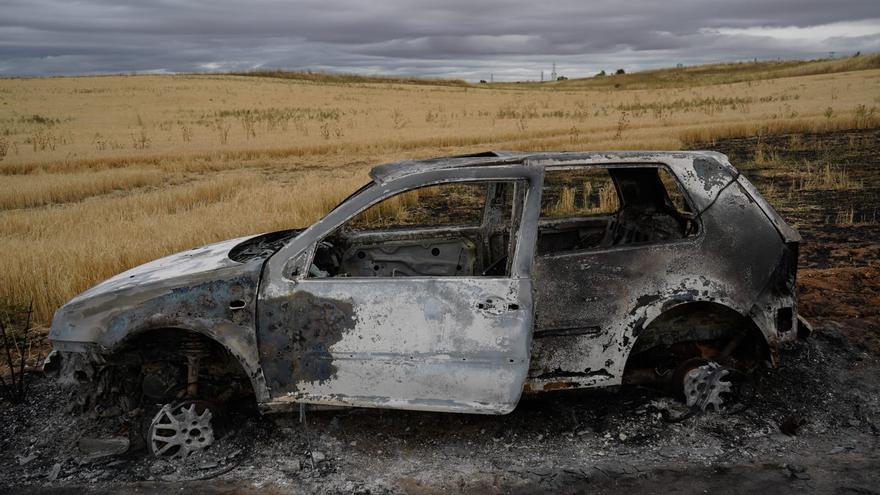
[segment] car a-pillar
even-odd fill
[[[212,445],[221,416],[228,408],[253,406],[254,393],[251,382],[240,361],[220,343],[198,332],[173,328],[151,330],[139,333],[123,342],[113,356],[112,362],[120,363],[119,373],[137,377],[132,399],[133,406],[144,410],[142,429],[138,428],[148,449],[155,455],[181,458]]]
[[[638,333],[635,343],[627,358],[623,379],[624,385],[644,385],[660,389],[683,400],[690,406],[705,410],[708,405],[720,410],[725,400],[729,402],[748,388],[746,384],[757,368],[771,363],[770,350],[764,335],[749,318],[726,306],[711,302],[691,302],[676,306],[664,312]]]

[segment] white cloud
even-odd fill
[[[833,38],[847,38],[880,35],[880,18],[860,21],[840,22],[811,26],[756,26],[744,28],[722,28],[706,31],[715,32],[724,35],[739,36],[737,35],[764,37],[787,41],[800,40],[806,40],[814,42],[827,40]]]

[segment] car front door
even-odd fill
[[[528,370],[534,310],[530,274],[540,202],[539,195],[542,174],[537,168],[513,166],[438,171],[400,179],[388,185],[378,185],[353,198],[311,229],[310,246],[284,248],[268,262],[261,288],[258,331],[262,368],[273,402],[299,402],[317,404],[496,414],[509,413],[518,402]],[[402,218],[412,219],[421,215],[428,224],[353,232],[348,227],[379,209],[373,216],[387,222],[388,201]],[[484,205],[469,207],[479,214],[472,224],[438,224],[437,219],[457,216],[473,202],[461,196],[459,184],[485,184]],[[507,223],[498,229],[498,197],[507,190]],[[448,189],[435,193],[411,193],[429,184]],[[444,204],[439,210],[424,207],[434,199]],[[497,249],[499,238],[507,248]]]

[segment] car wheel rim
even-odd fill
[[[154,456],[184,458],[193,452],[205,449],[213,443],[214,435],[212,423],[213,415],[209,407],[203,403],[196,401],[187,401],[179,404],[170,404],[163,406],[152,421],[148,434],[150,449]]]

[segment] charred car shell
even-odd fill
[[[797,335],[795,280],[799,237],[722,154],[710,152],[616,152],[612,153],[496,153],[389,164],[372,169],[372,182],[309,228],[236,239],[173,255],[122,273],[81,294],[57,310],[49,336],[55,348],[70,363],[106,363],[149,346],[154,333],[209,342],[235,360],[263,411],[283,410],[296,403],[502,414],[514,409],[522,393],[657,380],[657,369],[673,370],[686,358],[730,360],[736,365],[774,362],[776,345]],[[389,198],[430,185],[486,183],[489,193],[478,226],[359,232],[336,242],[340,231],[355,216]],[[589,220],[543,218],[542,202],[549,194],[545,180],[552,171],[598,169],[607,171],[619,196],[619,211]],[[675,236],[658,231],[670,202],[657,177],[660,169],[667,171],[682,190],[689,212],[670,224]]]

